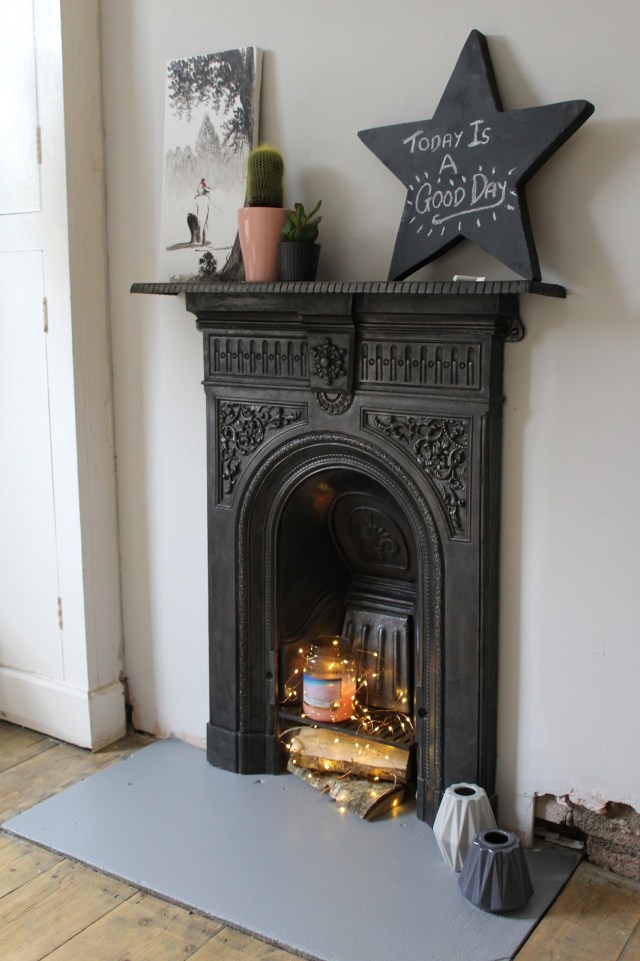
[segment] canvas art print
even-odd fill
[[[168,62],[166,96],[160,256],[160,279],[164,281],[194,279],[239,279],[242,268],[237,255],[237,211],[244,205],[247,155],[257,139],[261,54],[254,46]]]

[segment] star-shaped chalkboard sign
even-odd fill
[[[388,279],[401,280],[439,256],[465,238],[482,247],[520,275],[531,280],[540,280],[540,269],[529,220],[524,188],[529,179],[593,113],[593,105],[581,100],[503,112],[485,37],[474,29],[467,40],[432,119],[359,131],[358,135],[375,155],[406,185],[407,194]]]

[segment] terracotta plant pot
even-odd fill
[[[262,207],[246,207],[239,210],[238,215],[239,241],[244,264],[245,279],[250,282],[276,281],[280,279],[278,261],[278,248],[286,215],[284,208]]]
[[[459,879],[459,885],[464,897],[477,907],[490,912],[512,911],[522,906],[530,899],[533,893],[528,867],[521,843],[517,836],[511,832],[500,830],[490,830],[479,833],[472,841]]]
[[[444,860],[455,871],[461,871],[470,845],[475,835],[479,832],[496,827],[494,815],[485,791],[476,784],[456,783],[446,789],[433,825],[433,832]]]
[[[281,242],[278,249],[280,277],[281,281],[313,281],[316,277],[321,247],[320,243],[292,242]]]

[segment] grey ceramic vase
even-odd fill
[[[478,833],[471,843],[459,879],[459,886],[465,898],[477,907],[490,912],[512,911],[524,905],[534,893],[525,856],[519,838],[511,832],[495,829]]]

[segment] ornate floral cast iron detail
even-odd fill
[[[333,343],[330,337],[325,337],[320,345],[311,347],[311,354],[313,359],[312,374],[321,378],[329,387],[340,377],[346,376],[347,372],[344,363],[344,359],[347,352],[346,348],[340,348]]]
[[[280,429],[300,419],[302,413],[301,409],[259,404],[245,404],[226,402],[221,402],[219,409],[219,433],[220,467],[223,496],[229,496],[232,492],[241,469],[243,459],[255,451],[264,442],[266,431]]]
[[[388,530],[376,522],[373,512],[369,511],[365,522],[361,524],[359,532],[360,536],[360,547],[365,556],[373,557],[384,563],[390,562],[398,555],[400,548]]]
[[[467,457],[469,438],[469,428],[466,420],[375,414],[372,418],[372,425],[400,444],[409,448],[418,463],[429,477],[436,482],[455,534],[464,534],[466,525]]]

